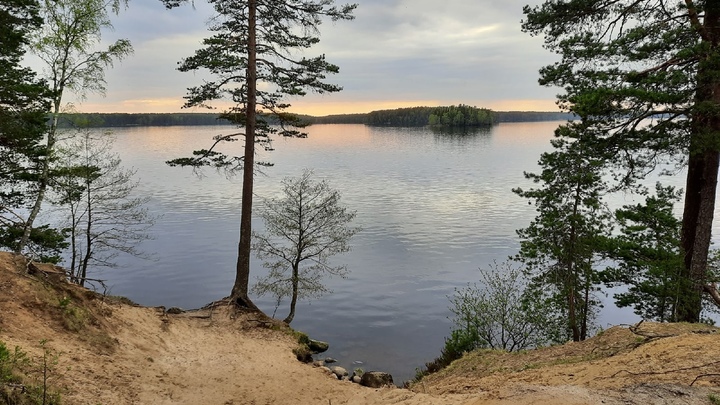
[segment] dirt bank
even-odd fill
[[[482,352],[470,354],[444,371],[429,377],[410,389],[371,389],[334,379],[317,368],[298,362],[292,351],[296,346],[294,338],[250,314],[237,314],[225,307],[170,316],[161,309],[134,306],[122,300],[105,298],[75,286],[58,281],[50,266],[43,266],[33,275],[25,275],[26,266],[22,259],[0,252],[0,339],[10,347],[18,346],[36,357],[42,353],[41,340],[52,353],[58,353],[51,383],[59,389],[65,404],[358,404],[469,404],[711,404],[709,395],[720,391],[720,338],[714,329],[695,325],[642,325],[634,332],[625,327],[616,327],[589,341],[517,354]]]

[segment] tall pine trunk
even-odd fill
[[[257,74],[256,69],[257,65],[256,54],[256,0],[248,0],[248,47],[247,88],[246,120],[243,171],[243,182],[241,210],[240,239],[238,245],[238,255],[236,269],[236,276],[231,295],[231,300],[237,305],[253,309],[258,309],[248,296],[252,229],[252,214],[254,170],[254,158],[256,119],[256,102]]]
[[[697,109],[692,115],[691,135],[685,201],[682,226],[681,244],[684,256],[684,268],[681,278],[687,282],[678,304],[678,321],[699,322],[702,309],[702,296],[706,280],[708,251],[711,242],[720,155],[719,149],[720,117],[718,112],[714,112],[720,105],[720,79],[716,60],[718,56],[717,51],[720,40],[720,0],[707,1],[702,31],[702,41],[709,45],[708,55],[698,64],[697,83],[695,104]]]

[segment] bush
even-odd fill
[[[555,318],[556,311],[550,310],[542,296],[537,296],[537,291],[532,292],[528,287],[528,282],[520,268],[513,267],[511,263],[492,264],[489,270],[480,269],[480,284],[470,284],[464,288],[456,290],[454,295],[450,298],[454,327],[451,338],[446,341],[446,351],[469,350],[484,348],[515,351],[533,348],[555,342],[558,329],[563,327],[559,319]]]
[[[417,369],[414,381],[418,381],[426,375],[439,371],[468,352],[481,348],[514,351],[523,350],[561,341],[565,337],[563,321],[546,297],[547,294],[528,287],[528,282],[521,269],[513,267],[509,262],[491,265],[489,270],[480,269],[480,284],[471,284],[461,289],[456,289],[455,293],[450,299],[454,325],[450,335],[446,340],[440,356],[434,360],[425,364],[424,368]]]

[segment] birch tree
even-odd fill
[[[118,40],[101,50],[102,31],[111,28],[110,14],[117,14],[124,3],[119,0],[41,0],[40,14],[44,21],[42,29],[35,31],[32,40],[31,50],[44,63],[44,76],[50,86],[51,94],[51,120],[44,146],[44,154],[39,164],[37,184],[37,193],[23,228],[23,235],[15,249],[17,253],[21,253],[25,247],[31,234],[35,220],[40,212],[51,179],[56,146],[58,139],[58,120],[63,108],[63,101],[67,91],[71,91],[81,98],[91,92],[104,94],[106,83],[104,77],[105,70],[113,65],[115,61],[120,60],[132,53],[132,47],[129,41],[125,39]]]

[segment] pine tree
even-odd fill
[[[681,277],[689,281],[678,305],[679,320],[698,322],[702,308],[702,292],[710,287],[707,282],[707,267],[720,158],[720,78],[720,1],[678,1],[622,0],[616,1],[552,0],[532,8],[526,5],[523,29],[533,35],[544,35],[546,48],[559,54],[562,60],[541,69],[540,84],[560,87],[565,91],[558,98],[559,107],[583,117],[588,126],[587,146],[614,173],[616,182],[612,187],[631,188],[660,162],[687,165],[686,190],[682,222],[681,243],[684,265]]]
[[[556,130],[558,137],[552,141],[555,151],[544,153],[539,162],[542,169],[541,174],[525,173],[526,177],[540,186],[526,190],[518,188],[513,192],[534,202],[538,215],[527,228],[518,231],[521,241],[521,249],[517,257],[531,273],[535,289],[555,291],[551,299],[567,320],[568,335],[575,341],[587,339],[597,301],[594,294],[600,281],[596,266],[601,250],[598,240],[609,233],[609,212],[605,207],[602,200],[606,185],[602,178],[602,162],[591,155],[581,140],[586,129],[583,122],[578,122]]]
[[[0,12],[0,93],[0,178],[3,186],[0,190],[0,245],[14,250],[21,235],[24,220],[18,209],[23,207],[37,192],[36,184],[38,163],[42,160],[44,151],[41,145],[46,129],[46,112],[49,106],[49,92],[45,83],[37,79],[35,73],[20,65],[33,32],[39,29],[42,23],[37,2],[33,0],[11,0],[4,2]],[[37,232],[35,236],[46,235],[42,232]]]
[[[324,17],[334,21],[351,19],[355,5],[334,6],[334,0],[210,0],[217,14],[211,23],[210,30],[214,34],[203,41],[203,48],[181,62],[180,71],[207,69],[215,78],[199,86],[188,88],[185,107],[208,106],[211,101],[222,99],[231,101],[234,105],[220,116],[237,124],[244,132],[218,136],[209,149],[194,152],[194,157],[171,160],[170,165],[207,166],[243,172],[240,233],[235,280],[230,299],[238,305],[255,308],[248,295],[250,269],[252,202],[256,143],[262,143],[268,148],[269,137],[273,134],[291,137],[306,137],[299,129],[304,125],[299,118],[286,110],[291,106],[283,100],[289,96],[303,96],[308,91],[323,93],[340,91],[341,87],[324,82],[327,75],[338,72],[338,67],[326,61],[324,55],[310,58],[295,56],[319,42],[318,29]],[[244,136],[244,156],[228,156],[216,150],[220,142],[236,140]],[[177,6],[181,1],[163,0],[167,7]],[[280,129],[269,125],[271,116]],[[263,83],[263,89],[258,89],[258,83]]]
[[[627,205],[615,212],[615,216],[618,222],[620,233],[608,239],[607,249],[610,257],[618,264],[605,269],[604,280],[611,285],[619,284],[627,287],[627,291],[615,294],[616,304],[620,307],[632,306],[637,314],[646,319],[658,321],[678,321],[680,296],[687,287],[682,284],[688,281],[680,276],[683,265],[680,253],[680,222],[673,214],[674,203],[680,199],[680,194],[672,187],[664,187],[657,183],[655,194],[647,197],[644,204]]]

